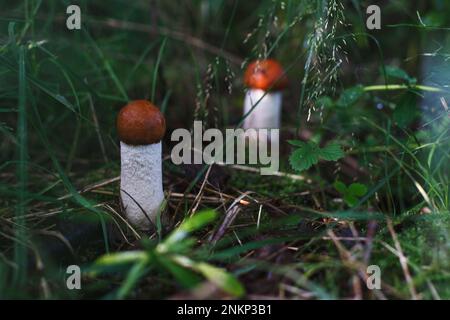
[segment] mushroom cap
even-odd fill
[[[274,91],[281,90],[287,87],[288,83],[288,80],[281,65],[277,61],[273,59],[267,59],[265,60],[256,60],[249,64],[245,72],[244,77],[244,81],[247,87],[254,89],[261,89],[265,91],[271,90]]]
[[[117,129],[120,140],[125,143],[131,145],[146,145],[160,142],[164,135],[166,129],[165,118],[158,108],[151,103],[145,100],[137,100],[130,102],[120,110],[117,119]]]

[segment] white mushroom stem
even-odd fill
[[[280,91],[276,92],[266,92],[260,89],[249,89],[245,95],[244,108],[244,115],[247,114],[256,104],[256,106],[244,120],[243,128],[246,129],[252,128],[257,129],[261,129],[263,128],[268,129],[275,128],[279,129],[281,117],[282,94]]]
[[[158,212],[163,201],[164,197],[162,182],[162,175],[161,142],[153,144],[137,146],[127,144],[121,141],[121,197],[123,206],[127,217],[132,224],[140,229],[148,229],[155,225]]]
[[[243,129],[279,129],[281,120],[281,103],[283,95],[281,91],[269,92],[259,89],[249,89],[245,95],[244,106],[244,115],[251,111],[247,117],[244,120]],[[256,135],[250,137],[258,141],[258,135],[256,134]],[[268,137],[270,140],[270,132]]]

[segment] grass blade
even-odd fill
[[[159,68],[160,64],[164,51],[167,42],[167,38],[164,38],[160,47],[156,63],[155,68],[153,72],[152,84],[151,95],[151,102],[155,103],[154,102],[156,90],[156,84],[158,73]]]
[[[27,167],[28,155],[27,130],[26,90],[27,92],[26,83],[25,52],[23,46],[19,50],[19,88],[18,105],[17,144],[18,162],[16,167],[16,171],[18,183],[18,202],[16,210],[17,223],[15,227],[15,235],[18,241],[15,242],[15,261],[18,267],[13,278],[16,286],[21,286],[25,284],[26,280],[27,252],[26,245],[25,220],[23,217],[26,212],[26,207],[25,203],[26,199],[26,192],[28,177]]]

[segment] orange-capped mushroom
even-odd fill
[[[130,101],[126,106],[121,109],[117,118],[117,129],[120,140],[130,145],[145,145],[157,143],[163,138],[166,128],[164,117],[157,107],[145,100]]]
[[[121,162],[121,170],[120,193],[125,215],[130,222],[137,228],[146,230],[154,228],[156,218],[164,199],[162,179],[162,145],[161,141],[164,135],[166,127],[164,117],[157,107],[144,99],[130,102],[120,110],[117,119],[117,129],[120,140]]]
[[[288,84],[288,80],[280,64],[276,61],[272,59],[258,60],[249,64],[244,74],[244,81],[248,89],[245,95],[244,102],[244,116],[243,129],[277,129],[270,132],[276,134],[276,130],[280,129],[281,119],[282,98],[283,94],[282,89],[286,88]],[[252,140],[259,140],[264,131],[253,133]]]
[[[256,60],[249,64],[245,72],[244,77],[244,81],[247,87],[254,89],[260,89],[266,91],[277,91],[286,88],[288,84],[288,80],[281,65],[277,61],[273,59],[267,59],[265,60]]]

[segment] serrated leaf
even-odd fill
[[[343,182],[339,181],[335,181],[333,185],[336,190],[340,193],[342,194],[346,194],[347,192],[347,187]]]
[[[337,102],[337,106],[342,107],[348,107],[354,105],[364,93],[364,91],[363,86],[359,85],[354,87],[347,89],[342,93]]]
[[[305,143],[304,145],[296,150],[290,155],[289,160],[291,166],[294,170],[301,171],[309,169],[312,165],[316,164],[319,160],[318,149],[317,147],[310,143]]]
[[[348,190],[351,195],[360,197],[366,194],[367,192],[367,188],[364,184],[358,183],[352,183],[348,188]]]
[[[291,166],[294,170],[301,171],[308,169],[312,166],[318,163],[319,159],[322,159],[328,161],[335,161],[343,157],[344,153],[339,145],[335,143],[330,144],[322,149],[316,144],[312,142],[304,142],[297,140],[288,140],[290,144],[298,147],[295,151],[290,154],[289,161]]]
[[[344,157],[344,153],[341,148],[339,144],[332,143],[319,150],[319,157],[325,160],[330,161],[336,161],[341,158]]]

